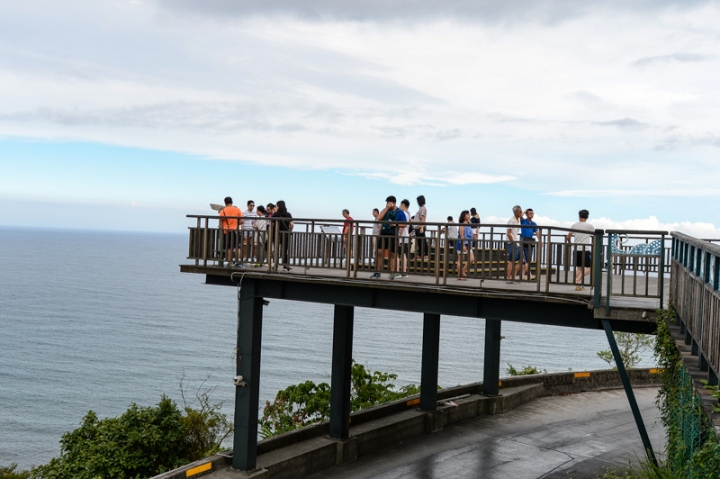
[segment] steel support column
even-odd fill
[[[440,328],[440,314],[424,313],[423,332],[422,366],[421,373],[421,388],[420,409],[428,411],[436,410],[437,405],[437,397],[438,375]]]
[[[483,381],[483,394],[487,396],[497,396],[499,393],[500,353],[501,331],[501,320],[493,319],[486,319],[485,332],[484,368]]]
[[[698,343],[693,339],[691,339],[691,354],[694,355],[698,355],[699,350]]]
[[[351,394],[352,349],[354,321],[354,308],[350,306],[335,305],[334,314],[333,345],[332,360],[331,393],[329,432],[330,437],[343,440],[349,438],[349,429]]]
[[[657,465],[657,461],[644,423],[628,376],[613,333],[609,320],[602,319],[602,323],[622,382],[640,435],[643,443],[648,459]]]
[[[257,464],[257,445],[261,344],[263,298],[255,296],[255,282],[247,279],[239,290],[239,296],[236,367],[237,375],[242,376],[242,380],[236,377],[234,443],[232,463],[233,468],[247,471],[256,469]]]

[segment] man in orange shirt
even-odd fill
[[[228,218],[221,218],[220,222],[223,232],[224,245],[227,252],[227,262],[226,267],[232,267],[232,253],[236,250],[239,239],[239,227],[245,222],[240,218],[243,216],[241,210],[233,205],[233,199],[229,196],[224,199],[225,207],[220,211],[219,216]],[[237,261],[234,266],[244,268],[243,262]]]

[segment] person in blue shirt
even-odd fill
[[[470,263],[474,262],[474,255],[472,249],[474,245],[473,238],[473,228],[469,227],[470,221],[470,212],[466,210],[463,210],[460,215],[459,222],[463,225],[459,227],[458,238],[456,242],[456,249],[458,257],[457,262],[457,266],[458,280],[463,281],[467,280],[468,267]],[[468,261],[464,262],[465,257],[467,257]]]
[[[521,237],[523,244],[523,250],[524,260],[522,277],[528,278],[529,264],[532,260],[535,251],[536,237],[538,246],[541,247],[542,245],[541,237],[538,228],[529,227],[538,225],[533,221],[534,215],[533,209],[529,208],[524,212],[524,216],[521,220]],[[529,276],[529,279],[535,279],[535,276]]]
[[[376,264],[376,271],[370,278],[381,278],[380,270],[383,264],[385,252],[387,252],[390,272],[390,279],[396,279],[396,252],[398,240],[396,236],[396,230],[398,217],[400,211],[396,204],[397,201],[395,196],[390,196],[386,198],[386,206],[377,216],[378,221],[389,222],[387,223],[382,223],[378,240],[378,254]]]

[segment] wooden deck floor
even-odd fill
[[[293,266],[291,271],[268,272],[266,267],[225,268],[214,266],[182,265],[180,271],[215,276],[232,276],[236,281],[240,276],[273,278],[280,280],[321,282],[334,283],[340,282],[375,288],[386,288],[425,291],[442,291],[452,294],[482,296],[511,295],[518,299],[537,300],[540,296],[546,300],[564,302],[583,302],[592,308],[593,298],[593,288],[587,284],[585,291],[577,291],[574,284],[552,283],[546,288],[546,275],[540,275],[540,280],[524,281],[507,284],[504,279],[481,279],[469,277],[467,281],[460,281],[455,277],[450,277],[444,282],[442,276],[437,283],[434,276],[414,274],[410,273],[404,278],[389,279],[389,272],[384,272],[379,280],[370,278],[372,271],[358,271],[356,276],[351,270],[349,278],[345,269],[332,268]],[[623,276],[613,275],[613,293],[610,299],[610,306],[615,309],[655,310],[661,307],[660,299],[641,296],[620,296]],[[646,280],[649,291],[657,291],[658,277],[637,276],[636,290],[644,295]],[[601,310],[606,303],[606,283],[607,273],[603,272]],[[664,280],[664,298],[669,298],[669,277]],[[632,277],[625,276],[625,291],[632,287]]]

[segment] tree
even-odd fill
[[[310,380],[296,385],[292,385],[278,392],[275,399],[272,403],[267,401],[260,422],[260,433],[262,437],[268,437],[303,427],[307,425],[328,420],[330,412],[330,386],[325,382],[316,384]],[[397,400],[419,392],[420,388],[414,385],[403,386],[397,391],[392,381],[397,380],[397,375],[370,370],[353,360],[351,372],[351,411],[355,411],[391,401]]]
[[[199,388],[195,395],[200,407],[195,409],[185,401],[185,392],[181,382],[184,405],[182,412],[175,402],[163,395],[156,407],[141,407],[134,403],[120,417],[99,419],[95,412],[89,411],[77,429],[62,436],[60,456],[32,470],[32,479],[140,479],[150,477],[181,466],[216,452],[233,427],[219,411],[221,404],[210,405],[209,398],[214,389]]]
[[[654,340],[653,336],[636,333],[616,332],[614,334],[624,366],[629,369],[637,366],[641,361],[640,353],[653,348]],[[614,357],[610,349],[597,352],[598,357],[616,369]]]

